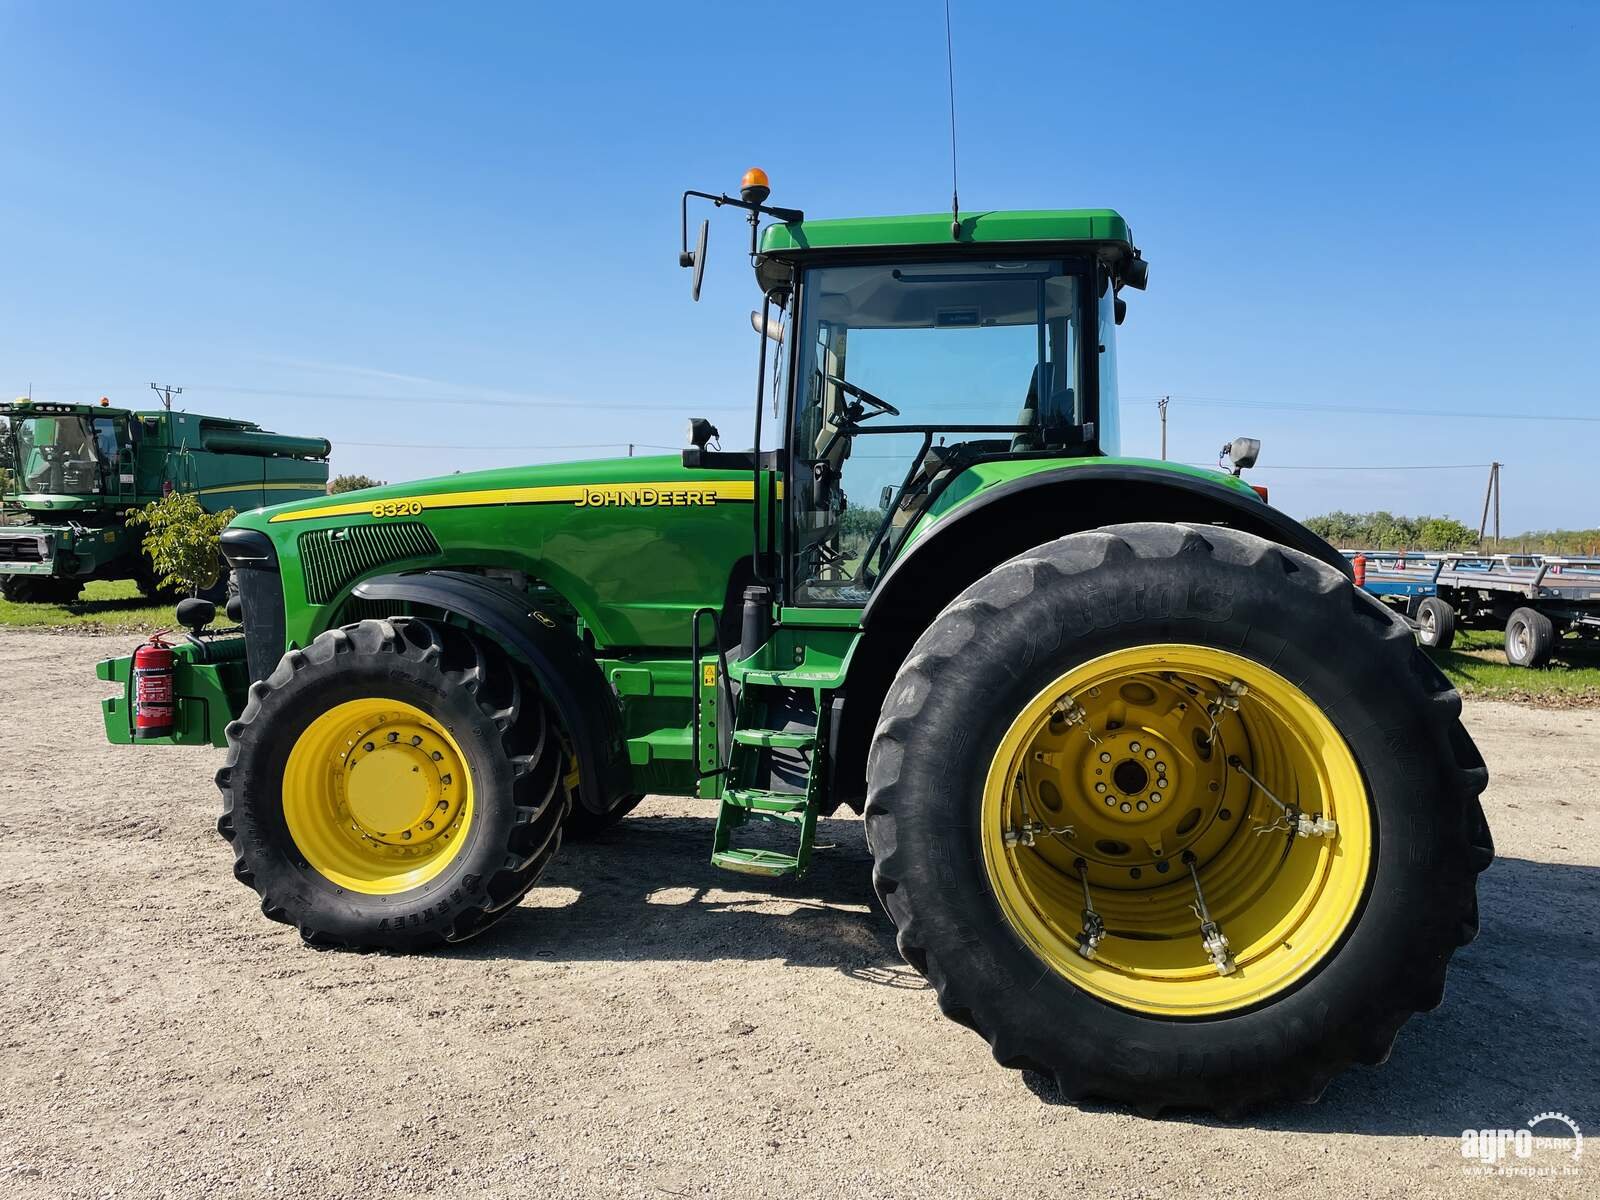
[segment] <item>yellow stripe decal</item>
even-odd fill
[[[427,494],[329,504],[271,516],[270,521],[275,523],[344,516],[396,517],[417,515],[427,510],[510,505],[568,504],[578,507],[694,507],[753,500],[753,486],[750,480],[691,482],[674,480],[654,482],[556,485]]]
[[[197,489],[196,494],[202,495],[236,491],[281,490],[318,491],[325,487],[325,482],[320,480],[308,480],[304,481],[285,481],[245,483],[230,485],[220,485]]]

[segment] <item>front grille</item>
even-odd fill
[[[374,567],[404,559],[424,558],[439,554],[438,544],[426,525],[414,522],[392,522],[309,531],[299,537],[299,547],[307,603],[318,604],[328,603],[347,585]]]
[[[0,536],[0,562],[23,562],[36,563],[45,561],[45,542],[43,538],[32,534],[24,536]]]
[[[222,551],[232,570],[239,594],[243,613],[249,673],[252,681],[263,679],[273,670],[285,649],[286,615],[276,552],[270,539],[262,532],[235,527],[225,530],[221,537]]]

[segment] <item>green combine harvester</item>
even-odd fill
[[[326,439],[280,436],[253,423],[168,410],[136,411],[112,406],[104,399],[97,405],[18,401],[0,405],[0,466],[4,520],[0,522],[0,594],[11,601],[63,603],[77,599],[89,580],[132,578],[147,596],[156,597],[159,585],[138,533],[126,525],[127,512],[175,491],[195,493],[206,510],[247,509],[325,494],[330,446]]]
[[[1241,481],[1257,447],[1235,441],[1232,468],[1212,471],[1119,457],[1116,336],[1127,288],[1144,289],[1148,269],[1122,217],[1105,209],[814,221],[769,204],[765,176],[750,172],[737,196],[686,192],[682,265],[703,272],[707,224],[691,249],[686,208],[696,196],[747,212],[758,291],[754,450],[727,450],[702,419],[682,455],[491,470],[294,503],[240,515],[222,539],[242,600],[243,634],[205,634],[211,612],[189,610],[194,635],[176,646],[174,743],[226,745],[219,829],[268,918],[293,925],[311,946],[417,950],[474,937],[517,905],[568,836],[598,834],[651,792],[703,798],[717,817],[710,862],[751,876],[800,876],[812,858],[818,819],[845,806],[864,812],[876,886],[906,959],[932,982],[944,1013],[981,1034],[1000,1063],[1052,1076],[1066,1096],[1236,1112],[1261,1103],[1312,1099],[1349,1063],[1381,1063],[1407,1017],[1440,1003],[1448,958],[1477,932],[1476,878],[1493,856],[1479,797],[1488,777],[1451,688],[1401,620],[1354,587],[1342,556]],[[132,740],[136,687],[127,658],[101,663],[100,678],[124,685],[103,707],[110,740]]]

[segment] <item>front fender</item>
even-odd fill
[[[362,600],[408,603],[456,615],[481,629],[533,672],[573,741],[581,776],[579,799],[589,810],[604,814],[628,790],[628,765],[619,704],[595,660],[578,638],[530,604],[527,597],[510,586],[472,574],[452,570],[375,576],[357,584],[352,594]]]

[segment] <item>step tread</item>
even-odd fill
[[[725,850],[713,852],[711,862],[721,868],[741,873],[777,877],[798,870],[799,862],[796,856],[766,849],[748,849],[730,848]]]
[[[786,813],[804,810],[807,805],[807,796],[803,793],[779,792],[760,788],[732,787],[725,790],[723,796],[724,802],[738,808],[777,813]]]
[[[733,739],[740,744],[761,747],[802,750],[815,748],[816,739],[814,732],[800,732],[785,730],[757,728],[741,728],[733,730]]]

